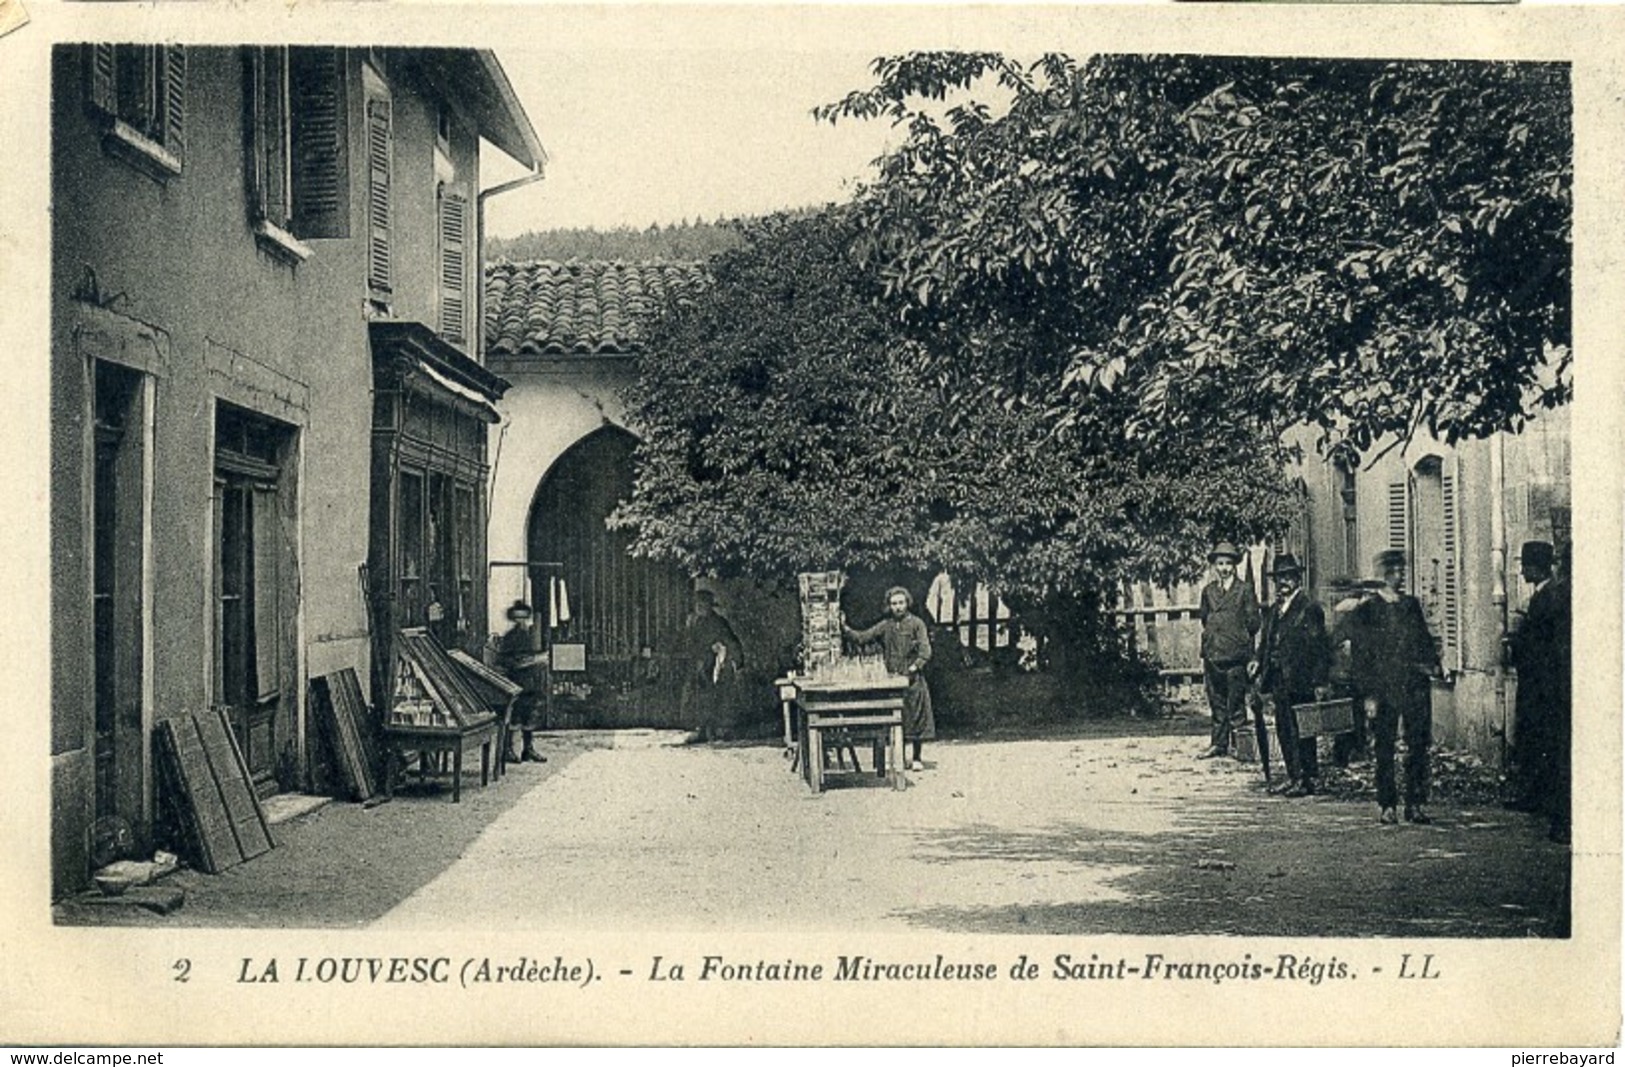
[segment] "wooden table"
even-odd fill
[[[435,727],[386,724],[383,730],[385,753],[384,779],[386,796],[392,797],[398,762],[404,766],[404,752],[417,752],[420,756],[420,773],[428,756],[448,752],[452,753],[452,802],[459,802],[464,749],[478,743],[481,754],[481,787],[488,785],[490,778],[492,744],[501,726],[501,720],[492,717],[466,727]]]
[[[910,681],[904,677],[891,677],[870,681],[817,682],[797,679],[796,703],[800,710],[798,729],[799,765],[814,794],[824,791],[826,747],[832,735],[848,737],[867,735],[877,741],[877,773],[883,775],[889,770],[894,789],[905,789],[902,721],[904,697]]]

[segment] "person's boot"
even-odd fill
[[[533,733],[527,731],[524,735],[524,741],[520,759],[527,762],[546,762],[545,757],[538,753],[534,747]]]

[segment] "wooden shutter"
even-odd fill
[[[440,277],[441,281],[440,332],[443,338],[454,344],[463,344],[466,340],[466,255],[467,199],[461,195],[447,188],[440,197]]]
[[[370,289],[386,293],[392,290],[391,205],[392,106],[388,99],[373,99],[368,101],[368,151],[369,173],[368,197],[369,235],[368,277]]]
[[[1442,652],[1445,669],[1460,670],[1465,666],[1462,630],[1459,480],[1459,458],[1447,467],[1441,474],[1442,501],[1441,516],[1443,525],[1442,540],[1443,569],[1442,612]]]
[[[276,493],[274,487],[256,487],[252,492],[253,580],[253,601],[256,696],[262,702],[275,696],[280,688],[280,590],[278,560],[281,553]]]
[[[1389,483],[1388,490],[1387,512],[1388,522],[1388,548],[1406,552],[1409,561],[1408,498],[1408,484],[1405,479]],[[1411,584],[1415,577],[1407,572],[1407,585]]]
[[[293,172],[292,223],[295,234],[303,238],[340,238],[350,236],[350,212],[348,114],[344,52],[335,48],[299,47],[290,50],[292,168]]]
[[[179,159],[184,158],[185,91],[187,72],[187,54],[183,45],[171,45],[160,49],[158,59],[163,69],[161,110],[162,114],[161,139],[166,150]]]
[[[116,49],[112,44],[97,44],[89,47],[87,55],[87,98],[92,107],[109,114],[117,113]]]

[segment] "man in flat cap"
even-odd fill
[[[1521,576],[1534,587],[1521,624],[1508,638],[1508,659],[1517,672],[1514,730],[1515,781],[1520,789],[1513,805],[1547,816],[1552,839],[1566,842],[1569,836],[1570,800],[1570,749],[1572,725],[1572,621],[1569,583],[1554,576],[1555,546],[1545,541],[1528,541],[1520,549]]]
[[[1396,741],[1402,730],[1406,746],[1404,793],[1406,821],[1423,825],[1432,821],[1425,808],[1429,795],[1431,730],[1431,678],[1439,673],[1438,655],[1419,600],[1403,591],[1407,564],[1405,552],[1390,548],[1375,555],[1374,568],[1383,580],[1353,612],[1355,657],[1367,665],[1363,683],[1374,706],[1373,730],[1375,742],[1376,778],[1380,822],[1388,826],[1398,822],[1399,787],[1396,781]]]
[[[1318,777],[1317,739],[1300,738],[1292,706],[1311,702],[1324,696],[1331,653],[1322,606],[1302,591],[1303,568],[1292,553],[1279,553],[1270,572],[1277,595],[1264,617],[1256,669],[1260,690],[1273,696],[1277,733],[1289,780],[1279,788],[1284,795],[1293,797],[1314,795]]]
[[[1209,747],[1197,757],[1203,759],[1226,755],[1230,749],[1233,732],[1244,721],[1249,664],[1254,654],[1254,641],[1262,620],[1259,605],[1251,584],[1238,578],[1236,570],[1241,554],[1231,542],[1220,541],[1207,556],[1216,576],[1202,589],[1199,610],[1202,627],[1200,650],[1203,666],[1204,684],[1212,722]]]

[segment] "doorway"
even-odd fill
[[[279,779],[291,779],[296,763],[293,748],[293,688],[288,641],[293,632],[294,597],[285,591],[285,579],[293,575],[292,498],[284,471],[294,428],[221,402],[217,408],[213,510],[214,702],[224,709],[258,793],[263,797],[279,791]]]
[[[93,718],[94,813],[97,820],[116,819],[132,828],[144,827],[143,720],[144,652],[143,615],[145,546],[144,377],[139,372],[98,359],[94,363],[94,453],[92,475]]]

